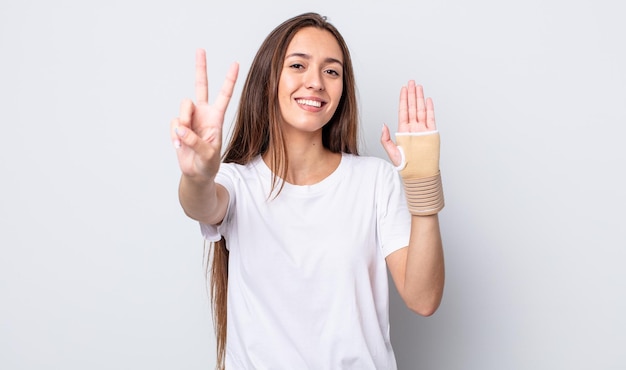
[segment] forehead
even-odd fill
[[[304,54],[316,57],[325,58],[331,58],[343,62],[343,53],[336,38],[329,31],[312,27],[307,27],[298,31],[289,43],[286,53],[288,55],[295,53],[300,54]]]

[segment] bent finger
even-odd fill
[[[187,127],[191,127],[191,120],[195,111],[195,106],[190,99],[186,99],[181,102],[180,107],[178,121],[179,119],[179,124]]]
[[[170,125],[170,136],[173,146],[177,149],[181,147],[181,143],[176,132],[176,128],[180,126],[180,120],[177,118],[171,120]]]
[[[186,146],[190,148],[197,153],[201,151],[203,143],[196,133],[195,133],[188,127],[182,125],[174,126],[174,132],[176,139],[181,145],[179,146]],[[176,140],[175,143],[176,146]]]

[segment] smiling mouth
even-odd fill
[[[296,102],[301,105],[304,105],[319,108],[324,104],[323,102],[314,100],[306,99],[296,99]]]

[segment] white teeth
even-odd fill
[[[311,106],[316,107],[321,107],[322,103],[318,101],[303,99],[298,99],[295,101],[299,104]]]

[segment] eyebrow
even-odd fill
[[[311,59],[311,57],[309,54],[296,52],[290,54],[285,57],[285,59],[292,57],[298,57],[306,59]],[[337,63],[341,65],[343,68],[343,62],[335,58],[329,57],[328,57],[324,59],[325,64],[326,63]]]

